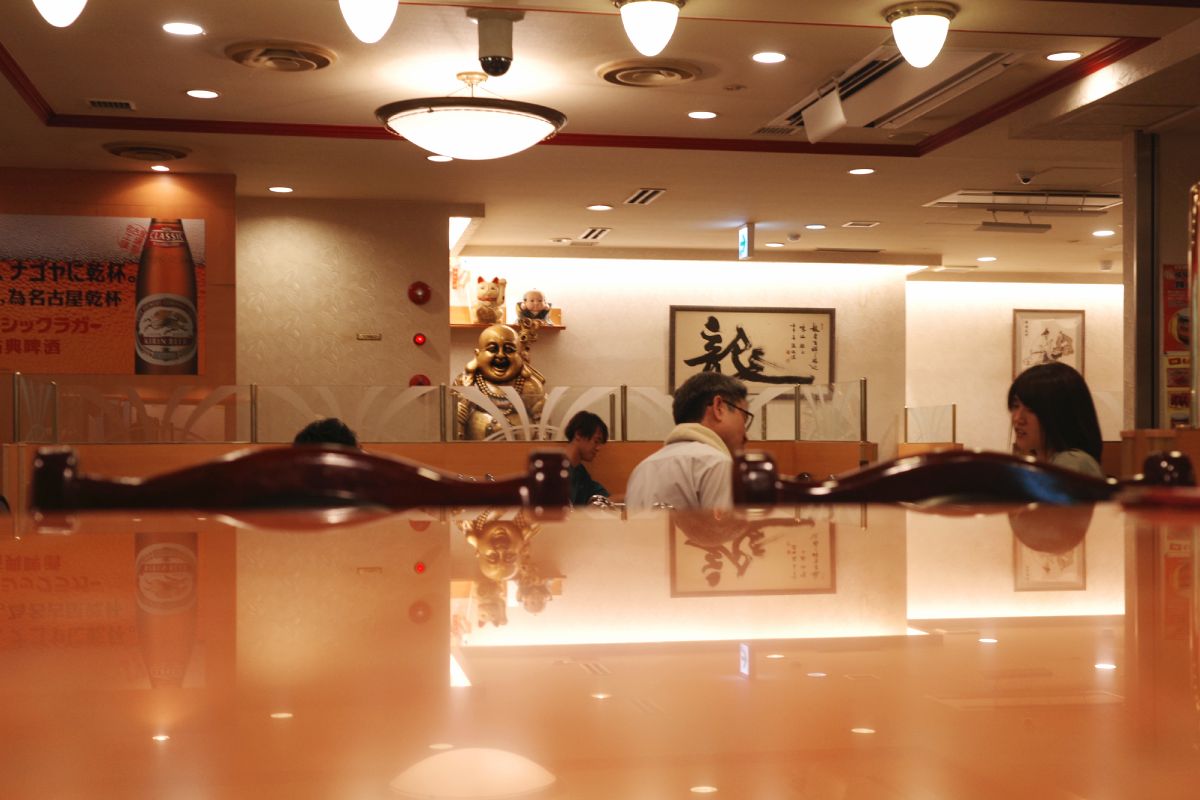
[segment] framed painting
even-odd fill
[[[1032,366],[1056,362],[1065,363],[1084,375],[1084,324],[1085,312],[1081,310],[1055,310],[1013,309],[1013,378]]]
[[[782,518],[749,520],[708,517],[701,515],[673,515],[670,531],[670,590],[673,597],[836,593],[835,524],[829,520]]]
[[[1085,543],[1082,539],[1071,548],[1060,552],[1048,552],[1029,547],[1014,536],[1014,591],[1065,591],[1086,589],[1086,554]]]
[[[769,385],[828,384],[834,381],[835,310],[831,308],[765,308],[686,306],[670,306],[669,391],[674,392],[678,385],[695,373],[713,371],[733,376],[745,382],[751,391]]]

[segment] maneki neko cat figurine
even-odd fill
[[[496,277],[487,282],[481,275],[476,282],[476,298],[472,308],[472,317],[475,322],[489,324],[504,323],[506,318],[505,307],[505,296],[506,280]]]

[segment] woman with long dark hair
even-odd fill
[[[1057,362],[1031,367],[1020,374],[1010,386],[1007,401],[1012,420],[1015,453],[1032,456],[1055,465],[1098,477],[1105,477],[1099,464],[1102,445],[1101,433],[1092,397],[1082,376],[1070,366]]]

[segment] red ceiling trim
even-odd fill
[[[563,133],[541,143],[545,145],[655,149],[721,151],[802,154],[872,156],[917,157],[919,153],[916,146],[860,143],[815,143],[772,140],[722,139]]]
[[[543,144],[565,146],[862,156],[917,157],[925,155],[1128,56],[1157,40],[1143,37],[1125,37],[1078,61],[1059,70],[1045,79],[913,145],[798,142],[567,133],[560,134]],[[123,130],[375,140],[399,139],[381,126],[327,125],[299,123],[274,123],[101,115],[57,115],[8,51],[0,44],[0,71],[43,123],[49,127]]]
[[[952,125],[925,139],[917,145],[918,155],[925,155],[1052,93],[1068,86],[1120,60],[1157,41],[1153,38],[1135,37],[1125,37],[1110,44],[1090,55],[1068,65],[1044,79],[977,113]]]
[[[32,110],[42,123],[46,124],[53,115],[53,110],[18,64],[4,46],[0,43],[0,71],[8,80],[14,89]]]

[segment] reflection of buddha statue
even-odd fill
[[[528,363],[528,355],[520,337],[514,329],[505,325],[492,325],[481,332],[474,358],[466,366],[465,372],[456,379],[455,385],[472,387],[483,393],[503,415],[508,424],[520,426],[520,419],[512,400],[503,393],[505,388],[513,389],[526,409],[531,424],[539,421],[545,393],[543,376]],[[456,408],[455,431],[456,439],[481,440],[497,437],[504,428],[490,412],[461,397]]]
[[[529,523],[520,512],[513,520],[499,520],[497,511],[487,510],[475,519],[461,524],[467,539],[475,549],[481,572],[493,581],[503,581],[516,575],[521,565],[527,558],[528,543],[540,530],[539,526]]]

